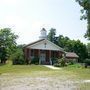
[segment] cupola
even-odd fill
[[[40,31],[41,34],[39,38],[42,39],[47,39],[47,30],[46,32],[45,28],[41,28],[43,29]]]

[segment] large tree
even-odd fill
[[[85,39],[86,37],[89,41],[90,39],[90,0],[75,0],[79,3],[80,7],[81,5],[83,9],[81,11],[83,15],[82,15],[81,19],[86,19],[87,21],[87,30],[85,34]]]
[[[63,48],[65,48],[66,45],[68,40],[71,40],[67,37],[62,36],[64,35],[59,35],[58,38],[58,45]]]
[[[52,28],[51,28],[49,33],[48,34],[47,38],[48,36],[48,40],[49,40],[54,43],[55,41],[56,29]]]
[[[90,58],[90,43],[88,43],[87,46],[88,54],[88,58]]]
[[[72,45],[73,49],[72,48],[73,52],[77,53],[78,56],[79,54],[79,62],[83,62],[88,56],[88,54],[87,49],[85,44],[84,44],[79,40],[76,41],[74,40],[71,41]]]
[[[13,53],[15,49],[17,44],[16,41],[16,40],[18,36],[13,33],[12,33],[10,28],[2,28],[4,29],[0,29],[0,57],[1,63],[5,63],[9,56]]]

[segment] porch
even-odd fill
[[[52,50],[48,50],[36,49],[31,49],[27,48],[26,50],[25,48],[25,52],[24,50],[26,60],[28,60],[29,64],[35,57],[39,58],[39,64],[50,65],[48,64],[52,65],[52,60],[50,59],[55,58],[61,58],[63,53],[64,52]]]

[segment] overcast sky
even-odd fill
[[[19,39],[17,41],[18,44],[26,44],[36,40],[38,40],[38,38],[40,35],[40,31],[43,27],[46,28],[47,32],[49,32],[50,28],[55,28],[57,33],[56,33],[57,35],[61,34],[62,35],[67,36],[71,39],[76,39],[74,40],[80,39],[83,43],[87,43],[90,41],[88,41],[83,37],[86,30],[87,25],[85,21],[81,21],[80,18],[81,13],[80,12],[81,7],[74,1],[76,0],[0,0],[0,28],[11,28],[14,33],[15,31],[15,34],[19,35]]]

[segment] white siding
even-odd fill
[[[43,41],[36,43],[32,45],[28,46],[28,48],[36,49],[49,50],[54,50],[61,51],[59,50],[63,51],[62,48],[61,48],[58,46],[47,40],[43,40]],[[45,46],[45,44],[46,44],[46,45]]]

